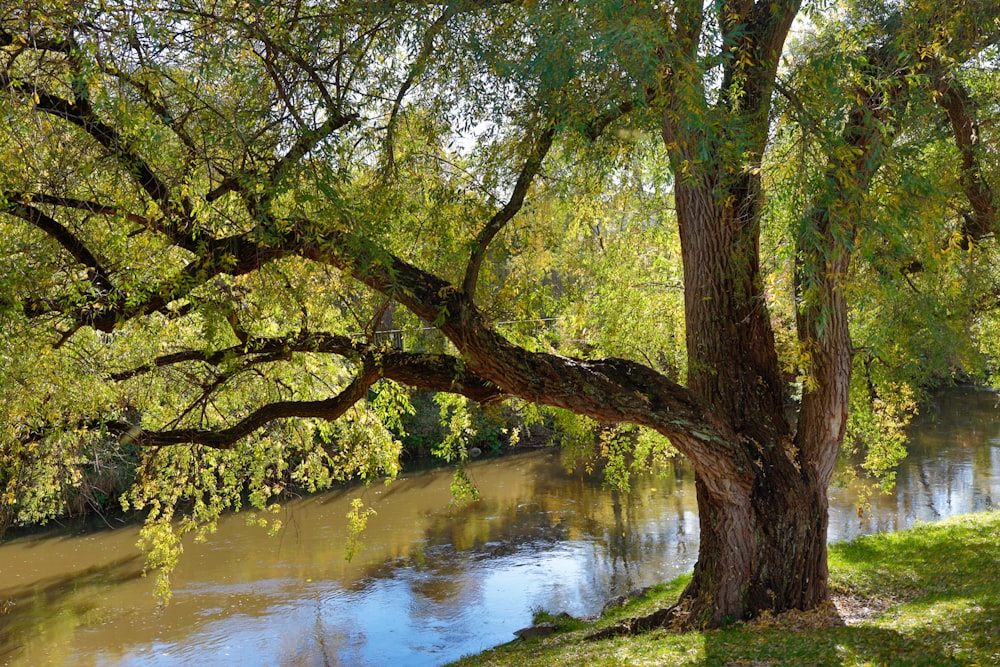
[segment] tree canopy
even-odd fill
[[[396,473],[409,387],[444,392],[481,404],[524,400],[586,420],[566,430],[611,425],[601,448],[616,468],[679,450],[696,468],[703,547],[684,613],[696,624],[715,625],[769,608],[810,607],[825,598],[825,494],[845,433],[866,452],[869,470],[883,473],[901,453],[899,430],[921,389],[959,375],[988,380],[996,357],[997,99],[1000,10],[992,0],[962,3],[852,1],[806,4],[798,0],[694,2],[397,1],[39,0],[0,10],[0,242],[7,261],[0,269],[2,523],[39,521],[64,509],[85,473],[118,457],[134,462],[126,505],[146,510],[149,563],[169,569],[184,531],[209,529],[220,512],[248,503],[264,510],[291,485],[309,490]],[[454,460],[466,457],[460,436],[442,450]]]

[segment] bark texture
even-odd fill
[[[668,81],[669,94],[686,107],[703,108],[710,117],[721,119],[717,126],[700,127],[670,113],[664,114],[662,133],[676,176],[675,192],[684,270],[689,388],[736,452],[734,471],[694,461],[701,533],[699,555],[693,578],[675,608],[654,618],[638,621],[640,626],[670,622],[685,627],[715,627],[754,616],[765,610],[809,609],[827,599],[826,545],[827,507],[825,475],[796,445],[794,428],[785,414],[785,394],[760,272],[759,241],[762,188],[756,167],[763,155],[778,56],[799,3],[795,1],[736,5],[725,28],[733,30],[733,62],[726,66],[719,101],[709,105],[702,87],[693,92],[675,77]],[[846,394],[810,414],[810,425],[846,415]],[[815,446],[831,459],[840,443],[833,438]],[[694,62],[698,48],[697,31],[690,31],[689,55]]]

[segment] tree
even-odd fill
[[[715,627],[769,610],[809,609],[827,600],[827,489],[847,425],[853,359],[845,291],[870,187],[909,120],[915,90],[931,88],[943,99],[962,154],[962,184],[973,208],[965,240],[978,243],[995,228],[995,209],[953,73],[997,39],[997,9],[986,0],[950,12],[918,1],[904,11],[865,6],[848,11],[827,33],[851,37],[833,55],[796,62],[790,87],[778,82],[779,62],[800,0],[648,3],[444,2],[209,2],[202,0],[135,0],[113,4],[46,0],[6,10],[0,19],[2,109],[0,209],[9,258],[2,280],[7,353],[1,380],[15,398],[5,406],[3,477],[8,518],[46,515],[59,500],[55,481],[73,475],[89,448],[110,442],[141,449],[143,475],[129,502],[149,507],[151,563],[170,566],[178,534],[168,524],[183,498],[189,503],[181,530],[209,523],[225,507],[239,506],[243,492],[262,509],[289,479],[310,485],[395,470],[397,451],[386,428],[407,408],[392,382],[493,402],[512,397],[567,410],[600,422],[638,425],[666,437],[695,467],[702,543],[693,579],[676,606],[617,629],[624,632],[670,621],[686,627]],[[685,364],[560,355],[540,342],[503,334],[496,321],[516,309],[512,259],[552,230],[562,174],[578,174],[577,156],[600,162],[605,184],[629,178],[608,152],[636,150],[655,133],[669,167],[683,273]],[[810,164],[810,196],[789,212],[802,398],[791,420],[759,250],[766,205],[764,171],[777,94],[820,149]],[[373,332],[391,302],[445,337],[433,352],[380,346]],[[846,68],[816,103],[811,100],[832,63]],[[823,104],[830,116],[817,128],[805,123]]]

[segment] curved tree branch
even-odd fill
[[[329,399],[314,401],[279,401],[262,406],[230,428],[220,430],[195,428],[172,429],[161,431],[146,431],[126,422],[111,422],[106,425],[108,431],[144,446],[156,446],[186,444],[198,444],[219,449],[228,449],[258,429],[275,420],[287,418],[316,418],[334,421],[365,396],[379,376],[364,368],[361,373],[338,395]]]
[[[329,235],[322,244],[303,244],[302,256],[338,267],[370,287],[389,296],[434,325],[458,348],[470,373],[501,388],[506,393],[536,403],[565,408],[602,422],[627,422],[649,427],[668,437],[681,452],[700,465],[731,468],[735,479],[743,479],[749,463],[737,437],[715,416],[705,411],[688,389],[645,365],[623,359],[586,360],[525,350],[496,333],[464,292],[438,277],[416,267],[347,231]],[[725,494],[722,488],[711,491]]]
[[[534,142],[530,152],[522,167],[510,198],[503,208],[496,212],[480,232],[474,242],[470,258],[468,262],[463,282],[463,291],[470,301],[474,299],[479,274],[489,245],[498,233],[522,208],[529,188],[551,146],[556,132],[555,126],[551,124],[538,135]]]
[[[102,298],[112,291],[113,287],[109,274],[83,242],[67,228],[56,220],[33,206],[8,196],[14,193],[3,193],[0,197],[0,210],[27,222],[43,232],[62,246],[75,260],[89,269],[91,274],[91,280],[100,293],[97,298]]]
[[[395,351],[386,351],[382,347],[361,342],[348,336],[321,332],[301,331],[295,335],[274,338],[270,337],[249,338],[246,343],[211,352],[200,350],[185,350],[160,356],[148,363],[131,369],[111,373],[109,377],[115,381],[124,381],[161,368],[185,362],[202,362],[213,366],[235,356],[262,356],[279,355],[295,352],[301,353],[334,354],[351,358],[360,358],[382,377],[416,388],[461,394],[479,403],[488,403],[503,398],[505,394],[499,387],[469,373],[460,359],[449,355]]]
[[[371,386],[381,378],[391,379],[404,384],[424,389],[461,394],[480,403],[494,402],[506,396],[498,386],[467,373],[459,359],[445,355],[393,352],[384,354],[342,336],[304,332],[293,339],[257,339],[250,344],[258,353],[267,350],[287,351],[294,347],[305,351],[336,351],[342,353],[363,351],[361,370],[353,381],[335,397],[316,401],[277,401],[258,408],[232,426],[224,429],[188,428],[148,431],[124,422],[111,422],[103,425],[111,432],[145,446],[196,444],[222,449],[229,448],[256,430],[275,420],[289,418],[315,418],[333,421],[366,396]],[[232,350],[209,354],[189,351],[163,356],[152,362],[155,367],[188,360],[219,361]],[[112,379],[127,379],[151,368],[141,367],[132,371],[113,375]]]
[[[963,215],[963,242],[977,241],[996,231],[998,210],[993,192],[985,178],[977,153],[980,142],[980,135],[973,102],[966,88],[939,63],[934,63],[934,87],[937,102],[946,112],[950,122],[955,143],[961,157],[961,184],[972,210],[970,214]]]

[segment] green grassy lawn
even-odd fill
[[[959,665],[1000,666],[1000,511],[963,516],[899,533],[865,537],[830,547],[831,580],[837,606],[806,614],[796,613],[711,632],[678,634],[660,630],[636,637],[587,642],[582,637],[621,618],[649,613],[672,602],[686,583],[686,577],[652,589],[644,598],[592,622],[564,619],[559,621],[561,631],[548,637],[517,641],[454,663],[466,667],[494,665],[564,665],[568,666],[671,665],[767,666],[774,665]]]

